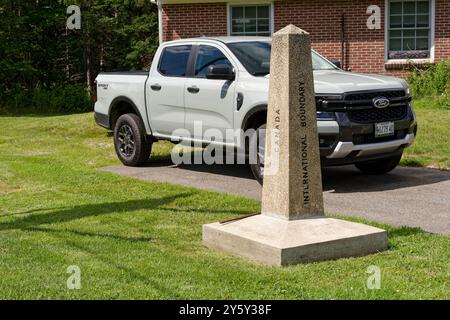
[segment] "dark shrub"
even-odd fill
[[[93,110],[93,104],[89,98],[84,87],[79,85],[67,85],[63,87],[43,88],[36,88],[32,90],[21,90],[17,89],[3,94],[0,101],[0,109],[4,112],[17,114],[24,113],[37,113],[41,114],[58,113],[79,113]]]
[[[441,61],[435,64],[430,65],[424,68],[415,68],[409,76],[408,81],[411,87],[412,93],[416,98],[432,96],[442,99],[449,99],[446,101],[450,102],[450,60],[445,61]]]

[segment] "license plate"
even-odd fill
[[[394,122],[385,122],[381,123],[376,123],[375,126],[375,138],[380,137],[393,136],[394,134]]]

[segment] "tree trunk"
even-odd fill
[[[91,52],[91,43],[89,25],[89,21],[90,1],[86,1],[86,11],[88,11],[88,15],[85,14],[84,17],[85,17],[82,26],[84,38],[84,57],[86,78],[87,92],[90,98],[92,96],[92,75]]]

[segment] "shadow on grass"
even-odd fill
[[[191,192],[151,199],[144,199],[132,200],[121,202],[117,202],[81,205],[68,208],[59,209],[43,214],[30,215],[13,221],[0,223],[0,231],[17,229],[26,230],[30,230],[42,225],[49,225],[57,223],[63,223],[80,219],[114,213],[123,212],[127,213],[144,209],[172,212],[178,212],[182,213],[187,212],[208,213],[217,214],[229,212],[230,211],[213,210],[209,209],[205,210],[188,208],[184,209],[170,208],[164,208],[164,206],[180,198],[186,198],[196,193]],[[239,215],[246,214],[249,212],[243,211],[234,211],[229,213]],[[19,215],[24,213],[19,212],[11,215]],[[36,211],[41,211],[44,209],[39,209]]]
[[[427,232],[418,227],[398,226],[394,226],[386,224],[368,220],[358,217],[345,216],[336,214],[331,214],[327,216],[338,219],[345,220],[357,223],[364,224],[369,224],[375,227],[386,230],[388,234],[388,239],[391,239],[399,237],[404,237],[414,235],[425,234]]]
[[[401,160],[401,165],[405,166],[414,167],[425,167],[425,165],[421,162],[417,160],[413,159],[405,158]]]
[[[47,211],[50,209],[44,208],[37,208],[39,209],[34,209],[23,211],[11,213],[8,213],[0,214],[0,218],[4,217],[13,216],[27,215],[28,214],[40,212]],[[53,210],[60,209],[66,209],[63,207],[59,207],[57,208],[53,208]]]
[[[157,238],[145,237],[126,237],[112,234],[98,233],[79,231],[75,230],[63,229],[60,230],[56,229],[36,227],[31,227],[21,229],[25,231],[36,232],[51,233],[60,234],[69,233],[76,236],[98,237],[122,241],[135,242],[148,242],[155,241]]]
[[[388,230],[388,236],[389,238],[393,238],[407,236],[422,234],[426,233],[422,229],[418,228],[403,226],[402,227],[394,228]]]
[[[413,227],[401,226],[403,227],[394,227],[386,226],[385,229],[387,230],[388,236],[388,251],[394,251],[398,249],[399,247],[398,241],[404,241],[401,238],[413,236],[419,236],[428,233],[419,228]]]

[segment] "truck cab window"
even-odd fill
[[[180,45],[178,46],[173,46],[165,48],[162,53],[158,69],[161,74],[167,76],[180,77],[184,77],[186,74],[189,57],[191,51],[192,45]]]
[[[228,65],[232,66],[232,65],[226,56],[222,52],[222,51],[212,46],[200,45],[198,49],[195,66],[195,77],[205,78],[207,73],[208,67],[212,65]]]

